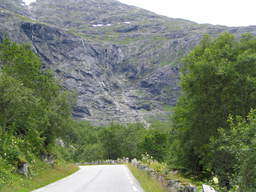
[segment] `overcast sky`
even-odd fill
[[[231,26],[241,26],[256,25],[256,0],[118,0],[124,3],[137,6],[142,8],[147,9],[162,15],[168,16],[174,18],[181,18],[186,19],[200,23],[204,23],[217,24]],[[32,2],[35,0],[23,0],[27,2]]]

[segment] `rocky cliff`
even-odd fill
[[[226,31],[239,35],[246,32],[256,33],[256,27],[231,27],[206,25],[200,25],[186,20],[167,18],[139,8],[126,5],[114,0],[39,0],[28,7],[20,0],[0,0],[0,39],[6,32],[14,40],[18,42],[30,42],[35,52],[39,54],[42,59],[45,68],[50,68],[55,72],[56,76],[66,88],[77,93],[78,99],[74,112],[74,117],[102,124],[109,123],[114,121],[123,122],[143,122],[159,113],[164,114],[167,107],[175,105],[177,97],[180,93],[179,84],[179,76],[180,58],[199,42],[204,33],[208,33],[214,36]]]

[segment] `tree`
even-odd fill
[[[205,36],[199,45],[194,48],[184,59],[184,66],[182,71],[181,82],[183,93],[178,102],[175,108],[173,117],[175,138],[173,142],[173,149],[176,155],[175,159],[177,164],[189,172],[200,174],[204,173],[206,177],[216,173],[219,167],[209,167],[209,162],[213,161],[224,162],[218,165],[228,164],[225,160],[225,156],[215,156],[209,145],[210,138],[214,137],[218,138],[218,128],[229,129],[229,125],[226,120],[230,114],[245,117],[252,108],[256,108],[256,38],[248,34],[243,35],[240,40],[236,40],[232,34],[224,33],[216,39],[212,39],[208,36]],[[223,171],[229,172],[230,170],[223,169]]]
[[[146,131],[143,125],[139,124],[133,124],[123,125],[117,124],[113,124],[108,127],[104,129],[101,135],[102,141],[103,146],[104,146],[106,157],[110,159],[115,159],[124,157],[133,158],[139,158],[141,154],[141,149],[140,147],[144,137],[145,131]]]
[[[167,154],[168,140],[167,133],[158,131],[159,130],[149,130],[145,137],[144,136],[144,140],[142,144],[143,151],[153,157],[154,159],[160,161],[158,162],[163,162],[165,159]]]
[[[32,154],[37,156],[42,153],[51,153],[51,148],[55,146],[55,137],[64,137],[62,133],[70,129],[67,125],[71,118],[71,109],[72,103],[71,94],[62,88],[55,79],[51,72],[41,69],[41,62],[38,56],[33,53],[30,46],[26,44],[19,45],[13,42],[8,39],[4,39],[2,43],[0,43],[0,122],[2,143],[0,147],[2,147],[1,154],[10,153],[14,154],[12,159],[14,163],[20,161],[25,161],[29,159]],[[12,148],[16,150],[9,150]]]
[[[239,192],[251,192],[255,191],[256,185],[256,165],[255,167],[256,159],[256,115],[256,111],[252,110],[246,118],[242,118],[241,116],[234,117],[230,116],[228,121],[231,128],[227,130],[223,129],[219,129],[219,138],[212,138],[211,141],[212,150],[216,153],[228,154],[230,158],[226,159],[229,161],[224,165],[229,167],[233,170],[229,176],[229,180],[234,186],[239,185]],[[221,174],[225,175],[225,173],[221,173],[225,170],[218,170]]]

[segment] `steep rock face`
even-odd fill
[[[129,92],[129,89],[124,87],[125,86],[122,77],[117,77],[117,75],[113,74],[113,68],[120,63],[121,63],[124,57],[120,48],[114,45],[106,46],[102,46],[98,44],[92,44],[79,37],[74,36],[70,34],[64,33],[56,28],[51,28],[47,26],[39,24],[23,23],[20,27],[33,43],[33,47],[43,60],[47,68],[51,68],[55,72],[57,77],[65,87],[78,93],[78,98],[77,105],[74,110],[74,116],[80,118],[93,121],[97,121],[103,123],[114,121],[128,122],[135,121],[141,121],[137,113],[134,113],[129,106],[132,103],[125,97],[129,97],[124,93]],[[126,116],[128,118],[122,118]]]
[[[8,10],[13,12],[14,13],[15,13],[26,16],[31,16],[27,8],[27,7],[23,1],[24,0],[1,0],[0,3],[1,1],[0,6],[0,8]]]
[[[78,100],[73,112],[76,118],[84,119],[101,124],[109,123],[114,121],[123,122],[145,122],[146,117],[163,112],[166,105],[171,106],[175,105],[176,100],[180,93],[179,82],[179,76],[180,58],[199,42],[204,33],[216,36],[223,31],[228,31],[238,35],[247,32],[256,33],[256,27],[230,28],[223,26],[201,25],[189,21],[164,17],[135,7],[122,4],[114,0],[39,0],[31,5],[29,10],[20,0],[0,0],[0,40],[5,32],[14,40],[20,42],[31,42],[34,50],[42,59],[45,68],[50,68],[55,72],[56,76],[67,89],[77,92]]]

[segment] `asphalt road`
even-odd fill
[[[79,171],[70,176],[56,182],[34,191],[32,192],[144,192],[135,178],[129,170],[126,165],[97,165],[95,166],[81,166]]]

